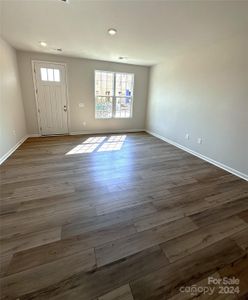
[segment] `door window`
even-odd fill
[[[43,81],[60,82],[60,71],[59,69],[45,68],[40,68],[41,78],[42,82]]]

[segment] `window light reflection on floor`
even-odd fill
[[[126,135],[114,135],[116,136],[111,136],[108,140],[108,142],[122,142],[126,139]]]
[[[84,141],[83,144],[94,143],[99,143],[103,142],[106,138],[106,136],[102,137],[91,137]]]
[[[95,151],[98,148],[97,152],[112,151],[116,151],[121,149],[126,138],[126,135],[114,135],[109,137],[105,142],[106,136],[95,136],[87,138],[82,144],[76,146],[72,149],[65,154],[67,155],[78,154],[91,153]]]
[[[73,149],[66,153],[66,155],[76,154],[87,153],[91,153],[100,145],[97,143],[95,144],[85,144],[79,145],[73,148]]]
[[[97,151],[97,152],[110,151],[116,151],[121,149],[123,145],[123,142],[107,142],[103,144],[102,145]]]

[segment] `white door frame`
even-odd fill
[[[41,128],[41,124],[39,111],[38,107],[39,107],[38,103],[37,86],[35,70],[35,63],[39,63],[63,65],[65,70],[65,85],[66,95],[67,115],[67,126],[68,130],[67,134],[70,134],[70,113],[69,96],[68,92],[67,69],[67,64],[62,62],[57,62],[38,60],[33,60],[31,61],[32,69],[32,73],[34,88],[35,100],[36,108],[36,112],[38,124],[39,136],[42,136]]]

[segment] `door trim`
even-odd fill
[[[41,127],[40,115],[38,110],[39,104],[38,106],[37,88],[36,80],[35,67],[35,63],[43,63],[59,65],[63,65],[65,70],[65,85],[66,95],[67,115],[67,130],[68,132],[64,135],[69,135],[71,126],[70,125],[70,106],[68,89],[67,73],[68,75],[67,68],[67,64],[62,62],[57,62],[38,60],[31,60],[31,64],[33,81],[34,88],[36,112],[38,127],[39,135],[42,136]]]

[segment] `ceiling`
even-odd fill
[[[50,48],[62,48],[62,55],[110,61],[115,61],[143,65],[152,65],[174,56],[181,55],[186,51],[207,45],[236,34],[244,32],[248,27],[248,1],[205,1],[201,0],[195,1],[158,1],[154,0],[146,1],[142,0],[124,1],[117,0],[111,1],[99,1],[69,0],[69,4],[60,0],[1,0],[1,22],[2,36],[13,46],[18,49],[25,50],[61,54]],[[110,28],[116,28],[118,32],[115,36],[110,37],[106,31]],[[39,41],[46,41],[49,47],[45,48],[39,45]],[[119,56],[128,57],[120,61]]]

